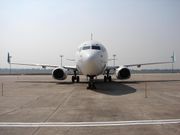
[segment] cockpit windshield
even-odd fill
[[[101,50],[101,47],[99,45],[95,45],[89,46],[85,45],[87,46],[83,46],[82,49],[83,50],[87,50],[92,49],[97,50]],[[80,48],[80,50],[81,50],[81,49]]]
[[[100,46],[96,45],[92,45],[92,49],[99,50],[101,50]]]
[[[90,49],[90,46],[85,46],[81,49],[84,50]]]

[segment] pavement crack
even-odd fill
[[[73,95],[73,91],[71,91],[69,95],[66,96],[62,102],[62,103],[59,104],[56,108],[47,118],[48,119],[46,119],[42,122],[47,122],[57,111],[58,110],[63,107],[66,103],[67,101],[68,103],[68,101],[71,97]]]
[[[50,117],[51,119],[55,113],[67,103],[72,96],[73,94],[73,90],[71,90],[70,94],[67,94],[67,95],[61,103],[59,103],[59,104],[53,112],[51,113],[50,114],[43,122],[45,122],[49,121]],[[40,128],[39,126],[38,128],[36,128],[32,134],[33,135],[37,134]]]
[[[36,99],[33,99],[26,103],[22,105],[11,110],[3,113],[1,114],[0,115],[1,116],[6,115],[10,113],[12,113],[24,108],[26,106],[27,106],[33,102],[38,100],[40,97],[41,96],[37,97]]]

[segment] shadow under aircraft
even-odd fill
[[[128,81],[113,81],[108,83],[104,83],[102,79],[98,79],[97,78],[96,83],[97,88],[91,91],[95,91],[96,92],[105,94],[110,95],[116,96],[129,94],[134,93],[137,91],[136,89],[131,86],[127,85],[130,84],[136,84],[149,82],[153,83],[154,82],[179,82],[180,80],[139,80],[135,81],[137,80],[130,81],[132,80]],[[18,83],[46,83],[44,84],[49,83],[53,83],[59,85],[74,85],[74,83],[70,82],[62,81],[64,82],[52,81],[30,81],[26,80],[24,81],[15,81]],[[86,81],[83,81],[79,82],[79,84],[85,84],[88,82]]]

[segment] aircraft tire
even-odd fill
[[[112,77],[110,75],[108,78],[109,82],[112,82]]]
[[[76,82],[79,83],[80,79],[79,75],[78,77],[77,75]]]
[[[104,82],[107,82],[107,78],[108,77],[104,76]]]
[[[73,75],[72,77],[72,83],[76,82],[75,81],[75,77]]]

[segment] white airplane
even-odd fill
[[[36,66],[40,66],[44,68],[49,67],[54,68],[53,72],[52,70],[52,75],[54,79],[60,80],[64,80],[66,79],[68,74],[67,70],[71,70],[75,73],[72,77],[72,82],[74,83],[75,81],[78,82],[80,81],[80,77],[78,75],[79,73],[84,75],[88,77],[89,78],[88,85],[87,89],[94,89],[96,88],[94,84],[94,77],[95,77],[102,74],[104,75],[104,82],[108,82],[107,81],[111,82],[112,78],[111,79],[110,71],[114,70],[117,78],[118,79],[128,79],[131,77],[131,73],[129,67],[131,67],[135,66],[140,67],[143,65],[166,64],[164,63],[174,63],[174,54],[173,54],[171,62],[162,62],[148,63],[138,64],[134,64],[119,66],[107,66],[108,58],[108,54],[106,49],[105,46],[98,42],[93,40],[91,40],[81,44],[78,48],[76,55],[76,65],[74,66],[65,66],[61,67],[57,65],[39,64],[31,64],[15,63],[11,63],[11,57],[8,52],[8,63],[11,64],[19,65]]]

